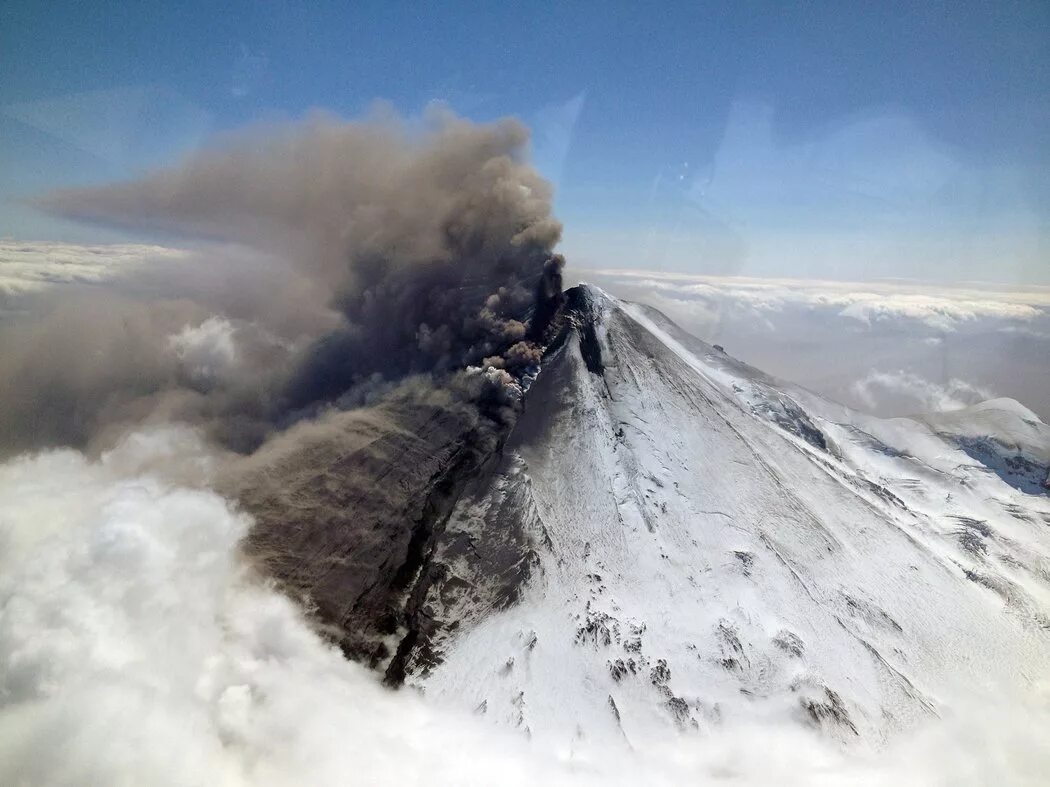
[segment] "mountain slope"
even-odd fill
[[[1010,405],[995,407],[1000,439],[988,437],[1002,466],[989,467],[967,442],[983,418],[877,419],[860,415],[768,377],[682,332],[653,309],[619,303],[591,287],[572,290],[566,330],[527,395],[526,407],[497,461],[470,481],[430,550],[415,603],[428,632],[426,657],[406,653],[407,680],[433,697],[475,710],[498,722],[568,746],[600,738],[641,746],[679,730],[704,730],[729,719],[785,719],[821,727],[834,737],[876,741],[945,710],[961,686],[1008,696],[1029,690],[1050,662],[1050,500],[1030,479],[1046,473],[1047,430]],[[1023,432],[1025,443],[1001,438]]]

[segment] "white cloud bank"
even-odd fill
[[[670,301],[686,301],[714,308],[749,312],[755,316],[795,308],[826,309],[866,325],[904,321],[936,331],[953,331],[983,318],[1023,324],[1050,314],[1050,287],[1035,285],[1013,288],[979,282],[946,286],[903,280],[888,280],[862,283],[813,279],[762,278],[739,276],[712,276],[625,269],[575,269],[570,269],[570,275],[616,289],[617,285],[647,290]],[[78,245],[56,242],[0,240],[0,296],[24,294],[63,284],[100,283],[152,260],[170,260],[190,257],[191,252],[175,248],[137,244]]]
[[[192,432],[168,428],[135,434],[95,462],[67,449],[0,464],[0,783],[7,785],[207,785],[680,784],[684,783],[832,785],[1037,784],[1050,769],[1047,710],[955,703],[956,715],[882,752],[840,751],[800,729],[757,727],[726,729],[707,737],[669,735],[665,746],[652,751],[543,751],[515,735],[431,704],[412,692],[390,692],[315,634],[294,605],[259,581],[243,563],[236,546],[250,522],[229,503],[202,484],[213,470],[208,453]]]
[[[464,777],[530,769],[540,779],[545,762],[529,762],[523,743],[434,711],[410,694],[393,695],[317,637],[291,603],[254,579],[238,557],[237,545],[249,522],[214,492],[167,482],[151,470],[176,458],[207,470],[207,456],[187,433],[164,431],[134,437],[95,463],[70,450],[16,460],[0,467],[0,520],[3,536],[0,564],[0,784],[232,784],[452,783]]]
[[[861,283],[808,279],[774,279],[728,276],[708,276],[610,269],[576,272],[577,276],[595,275],[597,283],[637,287],[659,293],[668,299],[691,300],[733,309],[753,311],[758,316],[791,308],[825,309],[864,324],[900,321],[920,325],[935,331],[952,331],[981,319],[1027,322],[1050,314],[1050,287],[1031,285],[1018,289],[980,283],[946,286],[899,280]]]
[[[902,279],[861,282],[695,275],[633,270],[575,271],[571,274],[599,285],[618,296],[654,306],[696,337],[724,346],[730,354],[772,375],[792,381],[846,405],[887,417],[972,404],[972,394],[991,391],[1021,401],[1044,418],[1050,418],[1050,393],[1045,373],[1050,357],[1050,286],[1006,286],[975,282],[941,285]]]
[[[145,263],[152,259],[179,259],[188,255],[185,251],[161,246],[137,244],[113,244],[85,245],[43,241],[22,242],[0,239],[0,296],[12,296],[34,292],[59,284],[93,284],[108,280],[131,267]]]
[[[868,407],[875,408],[888,397],[903,401],[905,407],[911,407],[914,412],[936,412],[956,410],[994,398],[995,394],[984,388],[953,378],[943,385],[932,382],[918,375],[904,371],[890,372],[873,371],[853,384],[853,391]]]

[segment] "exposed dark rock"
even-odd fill
[[[751,571],[754,561],[754,556],[751,552],[739,550],[734,550],[732,554],[740,563],[744,576],[751,577]]]
[[[590,611],[587,615],[584,624],[577,629],[575,640],[576,644],[590,643],[596,647],[606,647],[612,644],[614,635],[618,636],[618,627],[615,621],[606,613]]]
[[[716,635],[722,645],[724,651],[731,657],[745,658],[745,650],[739,638],[739,633],[737,627],[729,621],[723,619],[719,623],[716,629]]]
[[[973,438],[942,434],[941,437],[954,443],[969,456],[984,466],[988,471],[997,475],[1006,483],[1024,493],[1035,495],[1044,495],[1050,492],[1050,468],[1037,462],[992,438]]]
[[[601,351],[594,326],[592,322],[587,322],[579,332],[579,337],[581,354],[589,371],[600,376],[604,371],[601,355]]]
[[[949,518],[957,522],[965,528],[976,533],[985,538],[992,538],[992,531],[986,521],[974,519],[970,517],[954,515]]]
[[[828,451],[827,441],[823,433],[813,422],[805,411],[794,401],[785,395],[763,387],[764,399],[752,406],[754,411],[786,431],[804,440],[814,447],[822,451]]]
[[[616,682],[620,682],[629,674],[633,675],[637,673],[637,663],[633,658],[625,660],[619,658],[609,662],[610,674]]]
[[[1005,511],[1015,518],[1023,521],[1032,522],[1033,520],[1024,507],[1013,503],[1004,502],[1002,505]]]
[[[692,717],[688,703],[682,698],[675,696],[671,696],[666,701],[666,706],[670,711],[676,725],[680,729],[685,729],[689,727],[697,728],[698,724]]]
[[[580,352],[587,368],[593,374],[601,375],[604,371],[601,349],[596,330],[594,316],[594,306],[591,293],[585,287],[574,287],[566,292],[567,313],[574,319],[580,348]]]
[[[961,546],[973,555],[978,556],[984,556],[987,552],[987,546],[978,533],[967,529],[961,529],[954,532]]]
[[[840,696],[828,687],[824,687],[823,691],[824,695],[823,699],[801,698],[800,703],[811,722],[818,726],[833,725],[849,731],[854,735],[859,735],[858,731],[847,710]]]
[[[867,489],[886,502],[902,510],[906,510],[907,506],[899,497],[891,492],[882,485],[874,482],[862,476],[856,476],[856,483],[863,488]]]
[[[860,618],[873,626],[894,630],[899,633],[903,631],[902,627],[892,617],[879,607],[863,599],[842,591],[842,596],[846,604],[847,610],[851,616]]]
[[[671,677],[670,670],[665,659],[658,659],[655,665],[650,671],[650,681],[655,686],[667,685]]]
[[[378,668],[390,655],[387,643],[392,635],[407,624],[406,598],[422,570],[434,536],[467,478],[483,459],[468,411],[445,407],[409,406],[340,413],[324,430],[293,435],[258,456],[237,481],[237,497],[256,522],[244,547],[288,593],[303,599],[334,635],[346,656]]]
[[[805,647],[803,642],[800,637],[794,633],[785,629],[781,629],[773,639],[773,644],[781,650],[797,657],[801,657],[804,653]]]

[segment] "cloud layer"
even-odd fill
[[[260,581],[242,560],[237,546],[250,522],[206,485],[216,462],[198,435],[184,428],[167,427],[134,433],[95,461],[67,449],[0,463],[0,781],[9,784],[218,785],[379,784],[679,784],[684,783],[829,785],[1038,783],[1050,761],[1044,742],[1045,710],[1000,707],[959,696],[954,715],[882,751],[840,750],[801,729],[758,725],[723,729],[703,739],[673,735],[652,751],[600,750],[581,740],[571,751],[547,751],[503,730],[428,702],[414,693],[386,691],[368,672],[345,659],[312,630],[292,603]]]
[[[628,270],[577,271],[576,275],[605,287],[615,294],[655,306],[698,337],[724,345],[732,354],[772,374],[793,381],[851,406],[889,417],[933,409],[949,409],[992,396],[1008,396],[1024,403],[1045,418],[1050,418],[1050,393],[1042,372],[1050,363],[1050,288],[1034,286],[1016,289],[980,284],[945,286],[900,280],[857,283],[828,281],[699,276]]]
[[[881,372],[873,371],[852,386],[857,396],[871,408],[875,409],[888,398],[901,400],[898,406],[904,409],[911,407],[916,412],[947,411],[959,409],[994,398],[994,393],[953,378],[944,385],[933,383],[917,375],[905,372]]]
[[[11,784],[291,785],[344,783],[349,774],[368,783],[452,783],[460,775],[481,784],[480,773],[496,773],[504,760],[540,778],[545,763],[527,761],[521,742],[491,734],[466,719],[440,715],[409,694],[394,695],[312,632],[291,602],[254,579],[236,550],[250,522],[216,493],[176,483],[156,472],[161,466],[180,461],[207,473],[210,460],[198,438],[182,429],[136,434],[94,463],[68,450],[0,465],[0,522],[4,539],[0,562],[0,781]]]
[[[625,270],[597,270],[579,273],[583,276],[592,274],[600,279],[655,292],[680,300],[693,299],[711,304],[720,303],[727,308],[748,309],[760,313],[776,312],[798,307],[827,309],[867,325],[882,322],[908,322],[914,326],[938,332],[959,330],[982,319],[996,319],[1025,322],[1035,320],[1050,312],[1050,287],[1030,286],[1023,289],[1012,289],[994,285],[946,286],[904,281],[892,281],[857,283],[834,281],[701,276]]]
[[[91,284],[103,282],[129,269],[157,259],[180,259],[188,254],[183,250],[153,245],[127,244],[82,245],[42,241],[22,242],[0,239],[0,317],[13,297],[39,291],[58,284]]]

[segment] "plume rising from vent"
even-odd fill
[[[248,451],[275,429],[331,405],[350,407],[370,402],[412,377],[412,390],[446,386],[458,396],[485,402],[514,398],[518,379],[539,357],[537,342],[561,295],[561,257],[553,253],[562,228],[551,214],[551,188],[527,162],[528,131],[513,119],[480,126],[445,112],[433,112],[417,127],[391,117],[351,123],[320,115],[294,125],[237,133],[169,168],[126,183],[60,191],[37,201],[46,210],[73,219],[237,244],[238,264],[229,265],[224,252],[204,251],[196,259],[137,272],[106,293],[76,293],[81,305],[71,309],[69,292],[45,299],[30,322],[9,330],[8,350],[0,358],[1,433],[13,448],[29,447],[35,439],[21,425],[39,422],[38,401],[74,401],[79,411],[72,423],[44,429],[43,442],[83,444],[105,427],[158,410],[209,426],[224,444]],[[188,360],[206,357],[229,361],[223,369],[187,369]],[[187,347],[186,341],[210,337],[222,342],[222,348]],[[54,359],[91,356],[90,371]],[[208,319],[229,320],[228,330],[198,330]],[[149,375],[137,375],[142,356],[150,358]],[[266,263],[245,263],[245,246]],[[46,338],[50,352],[30,351]],[[53,329],[53,315],[61,315],[62,331]],[[464,380],[460,370],[481,365]],[[122,382],[134,377],[133,391]],[[290,316],[288,301],[299,305]]]

